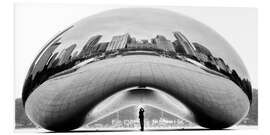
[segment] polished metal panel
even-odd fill
[[[109,62],[106,66],[110,66],[109,59],[119,59],[119,57],[127,58],[138,55],[143,56],[148,60],[147,56],[163,58],[161,61],[167,61],[168,59],[175,60],[188,65],[186,68],[195,72],[201,72],[209,74],[215,78],[223,78],[224,82],[229,89],[241,89],[251,103],[252,97],[250,80],[246,69],[241,59],[229,43],[216,32],[207,26],[193,19],[177,13],[159,9],[136,8],[132,9],[120,9],[107,11],[93,16],[88,17],[74,24],[60,33],[47,44],[38,55],[32,64],[28,72],[23,89],[22,97],[24,105],[28,102],[28,98],[34,91],[42,89],[44,85],[52,82],[52,80],[57,80],[68,77],[72,74],[76,74],[82,72],[91,72],[83,68],[94,66],[99,62]],[[239,116],[235,116],[235,121],[227,125],[232,125],[244,115]],[[100,72],[98,68],[95,68],[95,72]],[[196,86],[196,78],[192,84]],[[177,88],[186,88],[184,85]],[[195,115],[197,110],[193,108]],[[198,123],[206,121],[198,120]],[[168,94],[175,94],[174,91]],[[184,100],[185,104],[190,103]],[[114,92],[110,92],[111,96]],[[200,125],[208,125],[204,123]],[[204,127],[210,127],[214,125],[208,126]]]

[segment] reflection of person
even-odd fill
[[[144,131],[144,109],[142,108],[140,108],[139,113],[139,117],[140,121],[141,131]]]

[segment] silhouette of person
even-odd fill
[[[144,131],[144,109],[142,108],[140,108],[139,113],[139,117],[140,121],[141,131]]]

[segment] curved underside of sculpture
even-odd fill
[[[249,99],[240,87],[226,77],[215,75],[206,71],[199,67],[187,62],[158,56],[146,55],[138,55],[119,56],[98,61],[90,64],[86,64],[67,74],[52,77],[36,88],[27,99],[25,103],[25,109],[28,116],[34,123],[49,130],[58,131],[64,131],[76,129],[87,123],[92,122],[123,108],[133,105],[147,104],[159,108],[177,116],[196,123],[201,126],[212,129],[218,129],[230,127],[240,121],[248,112],[250,105]]]

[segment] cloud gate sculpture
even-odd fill
[[[117,9],[108,11],[85,18],[62,31],[45,45],[33,62],[28,72],[23,89],[22,97],[25,110],[27,115],[32,122],[39,126],[52,131],[69,131],[100,119],[124,108],[136,105],[147,105],[155,107],[209,129],[220,129],[227,128],[240,122],[248,113],[252,99],[251,86],[246,68],[240,58],[231,46],[219,35],[213,30],[201,23],[191,18],[170,11],[158,9],[135,8],[133,9]]]

